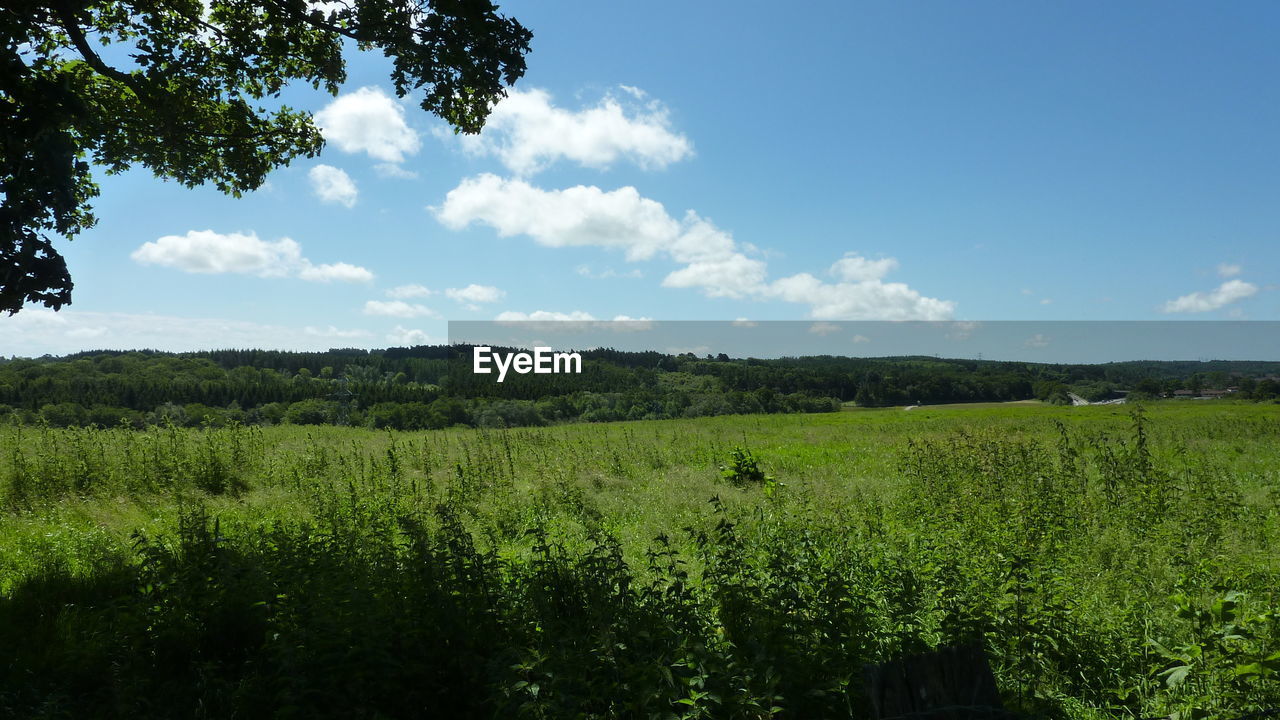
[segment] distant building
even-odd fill
[[[1198,392],[1192,390],[1182,389],[1174,391],[1171,395],[1165,396],[1177,399],[1213,399],[1225,397],[1238,392],[1238,388],[1228,388],[1226,389],[1203,389]]]

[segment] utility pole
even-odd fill
[[[345,374],[337,380],[338,388],[329,396],[338,402],[336,424],[341,426],[345,426],[349,424],[349,414],[352,406],[357,395],[349,390],[349,379]]]

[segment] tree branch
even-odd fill
[[[56,11],[62,27],[67,33],[73,45],[88,65],[102,75],[127,85],[140,98],[151,95],[149,89],[134,76],[107,65],[90,45],[77,20],[65,2],[59,2],[56,6]]]
[[[365,41],[359,34],[328,22],[314,20],[309,13],[294,11],[285,4],[276,0],[269,0],[270,4],[278,10],[297,20],[305,23],[315,28],[329,32],[360,42]]]

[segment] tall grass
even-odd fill
[[[1158,407],[1145,414],[1107,408],[1022,407],[730,418],[495,431],[378,432],[335,428],[88,430],[0,428],[0,644],[10,655],[0,667],[0,717],[741,717],[866,717],[863,667],[934,647],[976,641],[989,653],[1007,706],[1044,717],[1227,717],[1280,704],[1280,597],[1280,415],[1270,407]]]

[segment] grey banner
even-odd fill
[[[527,349],[546,347],[561,351],[606,348],[625,351],[655,351],[663,354],[726,355],[733,358],[770,358],[826,355],[875,358],[910,356],[1047,363],[1084,364],[1146,360],[1231,360],[1280,361],[1280,321],[949,321],[945,322],[835,321],[638,321],[450,321],[449,343]]]

